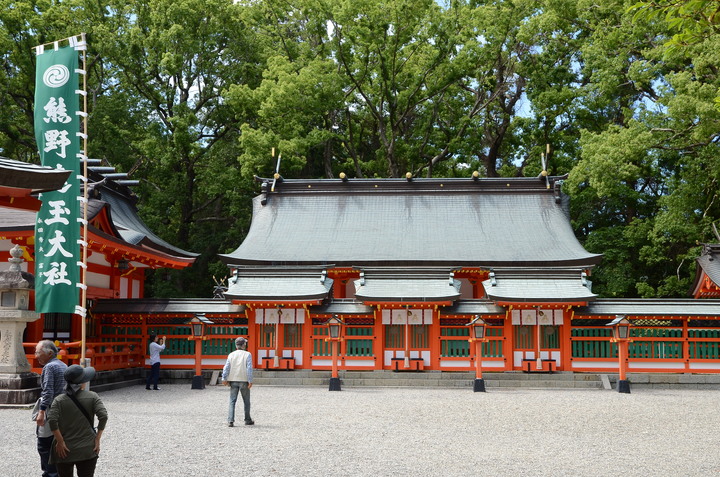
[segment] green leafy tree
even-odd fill
[[[252,39],[244,25],[241,6],[228,0],[162,0],[108,3],[114,20],[95,30],[95,45],[115,79],[105,113],[103,124],[129,145],[133,153],[126,157],[116,157],[112,160],[143,181],[138,192],[144,202],[143,216],[152,228],[178,246],[203,252],[193,269],[184,271],[167,287],[165,275],[151,282],[150,289],[157,294],[210,294],[208,282],[201,291],[195,284],[204,283],[195,276],[207,276],[210,264],[217,261],[216,254],[233,246],[235,226],[247,221],[247,212],[233,217],[231,203],[246,196],[243,183],[233,166],[238,152],[236,147],[239,130],[232,111],[222,99],[222,94],[229,85],[255,81],[258,72]],[[112,112],[125,106],[135,120],[130,125],[114,122]],[[107,136],[107,149],[118,143]]]

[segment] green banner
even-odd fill
[[[80,263],[80,202],[78,198],[84,196],[77,176],[82,174],[80,168],[81,147],[78,84],[78,51],[73,47],[53,48],[38,47],[37,59],[34,123],[36,140],[43,166],[74,171],[70,176],[62,189],[41,194],[42,206],[37,215],[35,230],[35,269],[36,311],[40,313],[74,313],[79,301]]]

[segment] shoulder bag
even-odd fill
[[[91,428],[94,434],[97,434],[97,431],[94,425],[93,426],[94,422],[93,420],[88,413],[85,408],[81,405],[73,393],[73,395],[68,394],[67,396],[72,400],[88,421]]]

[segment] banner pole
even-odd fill
[[[77,37],[79,35],[72,35],[74,36],[67,37],[59,40],[48,42],[44,44],[32,46],[31,50],[35,50],[39,48],[43,48],[50,45],[54,45],[57,43],[66,42],[71,43],[72,39]],[[84,42],[85,38],[85,33],[81,33],[80,36],[82,36]]]
[[[83,132],[83,154],[84,158],[83,169],[84,182],[83,205],[83,243],[82,247],[81,290],[81,307],[85,309],[87,302],[87,285],[88,241],[88,201],[89,197],[88,176],[88,130],[87,85],[87,64],[86,55],[87,49],[85,33],[81,33],[82,42],[85,46],[82,50],[82,56],[81,58],[83,74],[83,83],[82,87],[83,95]],[[85,366],[86,352],[87,318],[87,310],[82,316],[81,349],[81,361]]]

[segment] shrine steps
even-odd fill
[[[472,388],[475,377],[475,372],[449,372],[429,371],[417,372],[399,371],[339,371],[342,386],[353,387],[377,387],[390,386],[395,387]],[[507,373],[483,373],[486,388],[568,389],[603,389],[603,382],[599,374],[585,374],[561,372],[548,373],[505,372]],[[285,371],[255,370],[254,384],[261,385],[290,386],[329,386],[330,372],[301,370]]]
[[[565,372],[543,373],[515,371],[511,372],[483,372],[486,389],[586,389],[591,390],[616,389],[617,373],[581,373]],[[339,370],[342,387],[384,387],[473,388],[475,372],[405,371],[377,370],[373,371],[351,371]],[[687,389],[720,390],[720,374],[644,373],[627,373],[633,389]],[[294,370],[272,370],[254,369],[254,384],[266,386],[329,386],[330,371]],[[144,386],[147,370],[136,369],[100,372],[91,385],[91,389],[98,392],[129,386]],[[190,383],[194,374],[193,370],[177,370],[161,369],[161,384],[183,384]],[[210,385],[211,376],[218,371],[203,370],[206,385]]]

